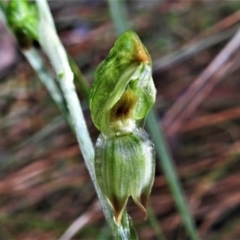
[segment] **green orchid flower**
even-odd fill
[[[107,199],[113,210],[114,217],[117,224],[121,225],[121,218],[129,197],[131,196],[135,202],[141,209],[145,217],[147,217],[146,207],[153,183],[155,172],[155,152],[153,144],[144,129],[142,129],[144,120],[155,101],[156,93],[152,77],[152,64],[150,56],[138,37],[133,31],[127,31],[120,36],[115,43],[108,56],[98,67],[96,71],[95,78],[90,95],[90,107],[92,119],[95,125],[101,132],[96,144],[95,165],[95,172],[99,186]]]

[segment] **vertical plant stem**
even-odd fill
[[[155,143],[156,151],[166,178],[178,210],[181,216],[184,225],[188,233],[192,240],[195,240],[199,239],[197,232],[195,228],[194,222],[192,218],[186,201],[178,179],[174,164],[172,158],[170,151],[162,130],[161,124],[158,123],[157,118],[153,109],[149,113],[147,120],[147,127],[149,130],[154,143]]]
[[[79,86],[80,90],[83,94],[86,99],[88,100],[89,98],[90,87],[87,81],[79,69],[77,65],[73,59],[69,56],[68,57],[69,62],[72,72],[73,70],[74,77],[74,81],[77,86]]]
[[[128,21],[124,20],[127,19],[126,8],[125,10],[124,0],[108,0],[109,7],[110,9],[110,13],[115,27],[119,35],[129,29],[130,29],[128,22]]]
[[[157,239],[160,240],[166,240],[165,236],[163,234],[162,230],[160,226],[160,224],[159,224],[154,211],[150,205],[148,208],[148,211],[149,221],[155,232],[156,236]]]
[[[111,229],[115,239],[137,239],[137,237],[133,230],[129,221],[129,218],[126,213],[122,223],[119,227],[114,223],[112,211],[110,207],[97,184],[94,167],[94,149],[89,134],[83,114],[73,81],[73,74],[70,67],[67,55],[56,33],[54,26],[52,26],[53,20],[49,9],[46,0],[37,0],[40,17],[39,30],[39,39],[40,43],[50,60],[55,70],[69,110],[70,115],[79,145],[86,165],[100,201],[106,218]],[[49,23],[49,19],[51,19]]]
[[[4,3],[0,1],[0,19],[6,24],[5,9]]]
[[[59,87],[55,80],[54,80],[44,64],[43,60],[42,59],[39,54],[33,46],[32,46],[27,49],[21,49],[21,50],[23,54],[26,58],[31,66],[38,76],[43,85],[44,85],[63,116],[73,131],[72,123],[67,109],[65,105],[64,99],[61,92]],[[6,15],[4,6],[0,1],[0,18],[2,19],[6,26],[7,26]]]
[[[22,50],[22,52],[25,56],[43,84],[46,87],[61,113],[72,129],[73,129],[71,119],[69,118],[69,114],[65,106],[65,104],[64,99],[60,90],[56,82],[55,81],[48,72],[41,58],[36,50],[32,47],[31,48],[26,50]]]

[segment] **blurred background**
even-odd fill
[[[240,27],[240,1],[196,0],[186,1],[156,0],[150,1],[140,0],[138,1],[125,1],[126,10],[130,25],[144,43],[153,59],[153,78],[158,91],[155,108],[164,130],[175,162],[177,171],[198,230],[203,240],[240,240],[240,77],[240,36],[236,35]],[[14,39],[1,21],[0,24],[0,239],[33,240],[39,239],[44,240],[58,239],[73,222],[78,218],[78,233],[71,239],[111,239],[106,223],[75,138],[46,90],[20,51]],[[58,33],[67,51],[76,62],[91,86],[95,69],[107,55],[117,37],[106,0],[69,0],[67,1],[49,1]],[[188,239],[160,166],[157,160],[156,178],[149,203],[167,240],[184,240]],[[144,220],[138,208],[130,201],[127,209],[132,218],[140,239],[161,239],[149,220]],[[99,134],[91,120],[87,100],[77,86],[92,140],[94,144]]]

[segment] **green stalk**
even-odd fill
[[[104,214],[110,227],[115,239],[138,239],[132,226],[128,216],[124,214],[122,225],[118,227],[114,221],[112,211],[104,196],[102,194],[96,180],[94,165],[94,149],[89,134],[78,97],[76,93],[74,84],[73,83],[73,74],[70,67],[67,55],[58,37],[55,29],[52,24],[52,18],[46,0],[37,0],[37,3],[40,16],[39,31],[39,40],[43,49],[49,58],[57,75],[58,80],[68,107],[70,115],[79,145],[86,165],[103,209]]]
[[[56,104],[59,109],[61,113],[72,129],[73,129],[71,120],[69,116],[69,114],[65,105],[64,99],[60,90],[56,82],[55,81],[48,72],[41,58],[36,50],[32,47],[26,50],[23,49],[22,52],[27,59],[30,64],[37,74],[39,78],[50,94],[50,95]]]
[[[74,77],[74,81],[76,86],[79,86],[80,91],[83,93],[84,96],[88,101],[89,97],[90,87],[87,81],[78,67],[74,60],[68,55],[68,58],[71,69],[73,71]]]
[[[164,172],[166,178],[174,200],[178,210],[181,216],[182,220],[187,232],[191,238],[191,240],[195,240],[199,239],[195,226],[194,221],[189,210],[181,187],[179,181],[168,145],[166,141],[161,127],[161,123],[158,122],[156,115],[153,109],[152,109],[149,114],[146,121],[146,125],[155,144],[156,152],[161,166]],[[123,0],[108,0],[109,5],[114,24],[118,34],[120,34],[125,31],[129,30],[127,19],[122,1]],[[151,214],[151,217],[156,219],[150,221],[153,228],[156,229],[156,225],[152,223],[156,222],[157,220],[155,215]],[[160,227],[157,232],[161,232]]]
[[[30,47],[25,49],[26,48],[21,48],[21,50],[23,54],[26,58],[33,69],[37,74],[40,80],[44,86],[45,86],[53,100],[59,109],[61,113],[72,129],[72,124],[70,119],[69,116],[68,111],[65,105],[64,99],[58,85],[52,77],[45,66],[39,54],[33,46]],[[5,7],[0,1],[0,16],[3,21],[6,25],[7,26]],[[14,36],[14,32],[12,32],[13,34]],[[11,26],[8,27],[11,28]]]
[[[155,232],[156,238],[159,240],[166,240],[166,239],[162,231],[160,224],[159,224],[154,211],[152,207],[150,205],[148,208],[148,216],[150,225],[151,225]]]
[[[0,1],[0,19],[6,24],[5,9],[4,3]]]
[[[126,9],[125,8],[124,1],[122,0],[108,0],[109,8],[110,8],[110,12],[113,22],[118,34],[119,35],[126,31],[130,29],[128,22],[124,20],[127,19]]]
[[[192,240],[196,240],[199,239],[197,232],[195,228],[194,220],[193,220],[186,201],[181,187],[179,181],[170,151],[162,130],[161,124],[157,120],[156,114],[152,108],[149,114],[146,123],[150,133],[153,141],[155,144],[156,152],[162,168],[166,178],[174,200],[178,210],[180,214],[184,225],[188,233]]]

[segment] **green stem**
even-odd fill
[[[44,64],[37,51],[32,47],[31,48],[26,50],[22,50],[22,52],[25,56],[43,84],[47,89],[60,111],[63,116],[73,130],[71,119],[69,118],[69,114],[65,106],[65,104],[64,99],[60,90],[56,82],[55,81],[48,72]]]
[[[74,75],[74,79],[75,85],[79,86],[80,91],[83,93],[84,96],[88,101],[89,97],[89,92],[90,87],[87,81],[81,72],[74,60],[69,56],[68,57],[69,63]]]
[[[161,124],[157,120],[156,114],[152,108],[149,114],[147,120],[147,128],[148,128],[153,141],[155,143],[156,151],[159,160],[163,170],[171,191],[178,210],[180,214],[187,231],[192,240],[196,240],[199,239],[197,232],[195,228],[194,222],[192,218],[186,201],[178,179],[177,174],[170,151],[162,130]]]
[[[45,86],[49,93],[52,98],[59,109],[61,113],[72,129],[73,131],[71,119],[70,121],[68,110],[65,106],[65,104],[64,99],[58,85],[52,77],[45,66],[39,54],[35,49],[34,47],[31,47],[27,49],[21,49],[21,50],[23,54],[26,58],[33,69],[37,74],[40,80],[44,86]],[[4,5],[0,1],[0,15],[4,23],[7,25],[5,9]]]
[[[0,19],[4,22],[2,23],[6,24],[6,18],[5,11],[5,7],[4,3],[0,1]]]
[[[149,220],[150,224],[154,230],[156,235],[156,238],[159,240],[166,240],[165,236],[164,236],[161,228],[159,224],[154,211],[150,205],[148,208],[148,212]]]
[[[116,239],[138,239],[133,233],[130,220],[129,222],[129,217],[125,214],[122,221],[122,225],[119,227],[114,223],[112,211],[110,207],[97,184],[94,166],[94,149],[89,134],[78,97],[75,88],[73,81],[73,74],[70,67],[67,55],[56,33],[55,29],[52,25],[52,20],[48,22],[51,17],[52,19],[46,0],[37,0],[40,17],[39,30],[39,41],[42,47],[49,58],[54,68],[66,101],[76,134],[77,139],[86,165],[100,201],[106,218],[112,232]]]
[[[128,23],[129,22],[124,20],[127,19],[126,9],[125,8],[124,1],[122,0],[108,0],[109,8],[110,8],[110,12],[113,22],[118,34],[119,35],[127,30],[131,29],[130,28]]]

